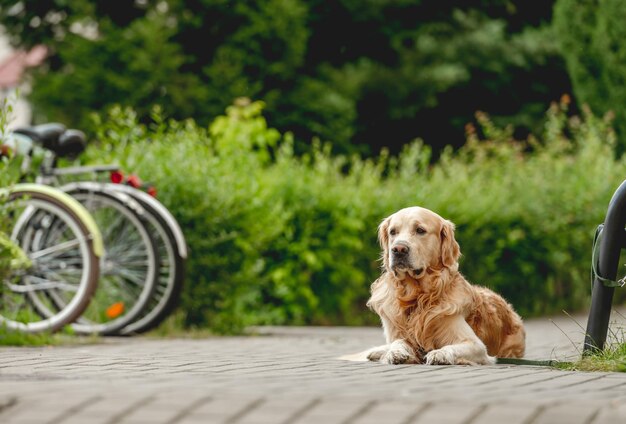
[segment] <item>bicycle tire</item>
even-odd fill
[[[0,322],[9,329],[32,333],[58,330],[74,321],[83,313],[97,287],[99,275],[99,258],[103,252],[102,240],[96,224],[84,207],[63,192],[38,184],[18,184],[9,189],[2,190],[3,195],[8,195],[7,202],[4,207],[10,228],[11,241],[25,256],[30,264],[23,273],[15,268],[2,283],[2,291],[0,295]],[[63,308],[55,309],[46,295],[53,289],[75,294],[68,297]],[[49,233],[53,225],[57,225],[55,240],[60,242],[54,246],[49,245],[52,240]],[[33,300],[36,292],[42,294],[40,307],[34,307]],[[51,314],[40,315],[41,305],[50,306]],[[71,280],[62,280],[65,274],[68,278],[73,274],[80,276],[74,285]],[[14,299],[20,299],[19,310],[15,309]],[[15,311],[8,316],[9,309]],[[53,278],[58,281],[46,279]]]
[[[107,252],[102,259],[99,288],[86,311],[71,327],[78,333],[83,334],[116,335],[123,328],[138,318],[149,303],[158,281],[159,257],[154,238],[150,233],[144,210],[132,197],[109,190],[102,184],[87,182],[78,182],[59,187],[88,209],[100,227]]]
[[[176,220],[161,202],[144,192],[128,186],[116,184],[106,184],[108,188],[128,194],[140,203],[146,212],[146,217],[150,223],[157,243],[161,261],[161,266],[159,274],[159,281],[150,303],[139,318],[121,330],[119,334],[128,335],[143,333],[155,328],[163,322],[179,304],[184,282],[185,268],[185,262],[187,255],[187,249],[184,236]]]

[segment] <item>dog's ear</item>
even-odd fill
[[[381,223],[378,228],[378,239],[382,252],[383,265],[385,269],[389,270],[389,248],[388,246],[389,238],[388,234],[390,219],[391,218],[387,217]]]
[[[444,220],[440,235],[441,239],[441,259],[442,263],[445,267],[452,268],[458,266],[458,260],[461,254],[459,245],[454,237],[454,224],[450,221]]]

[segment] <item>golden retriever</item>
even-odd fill
[[[378,229],[379,241],[382,248],[383,273],[371,286],[371,296],[366,305],[380,316],[387,344],[370,349],[366,353],[368,360],[391,364],[410,363],[443,364],[461,364],[470,365],[495,363],[495,357],[523,358],[525,347],[525,332],[521,318],[503,298],[489,289],[471,285],[458,270],[460,248],[454,237],[454,224],[426,208],[410,207],[401,210],[383,220]]]

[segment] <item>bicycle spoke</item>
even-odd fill
[[[125,269],[119,268],[114,272],[107,274],[121,277],[125,280],[133,283],[138,286],[145,286],[145,281],[142,273],[134,272]]]
[[[64,269],[60,271],[62,272],[57,272],[53,270],[48,270],[43,273],[49,275],[53,278],[59,280],[68,282],[70,284],[77,284],[80,280],[83,273],[83,269]]]
[[[122,236],[124,232],[125,223],[123,215],[117,215],[114,221],[107,225],[105,232],[103,235],[103,239],[108,241],[110,244],[116,244],[112,242],[119,240],[117,239]],[[114,240],[111,236],[115,236]]]
[[[111,240],[107,240],[108,242],[109,250],[111,255],[121,256],[129,254],[133,252],[137,251],[138,246],[143,244],[141,238],[131,232],[124,235],[125,239],[123,244],[119,238],[113,241]],[[145,248],[141,250],[145,252]]]
[[[32,259],[38,259],[44,256],[51,255],[55,256],[65,251],[76,247],[80,244],[82,240],[78,239],[73,239],[75,240],[70,240],[57,245],[53,246],[40,250],[30,253],[29,256]]]
[[[145,260],[119,260],[113,261],[116,263],[120,265],[131,267],[136,267],[145,269],[149,266],[149,262],[146,258]]]
[[[12,284],[8,284],[8,286],[13,292],[20,293],[24,293],[36,291],[40,291],[54,289],[61,289],[65,291],[76,292],[77,290],[77,286],[71,284],[48,280],[44,278],[33,276],[29,276],[29,280],[30,279],[37,282],[36,284],[26,284],[20,285]]]
[[[38,270],[43,274],[49,273],[58,275],[59,272],[63,274],[69,274],[78,275],[83,274],[84,270],[82,266],[82,261],[78,261],[68,266],[60,266],[56,267],[50,266],[39,266]]]
[[[19,301],[17,303],[13,303],[12,313],[11,316],[15,317],[19,315],[19,311],[23,310],[23,306],[27,304],[26,298],[23,296],[18,296]]]
[[[44,232],[45,236],[46,244],[49,245],[59,240],[63,240],[63,234],[67,234],[67,228],[63,222],[55,217],[49,217],[49,222],[45,231]]]

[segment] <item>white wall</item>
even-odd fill
[[[9,98],[9,101],[13,108],[8,127],[10,128],[8,129],[31,124],[32,114],[31,107],[25,99],[25,94],[29,93],[29,87],[27,83],[22,83],[19,88],[4,89],[0,89],[0,99]],[[0,27],[0,65],[13,51],[7,40]]]

